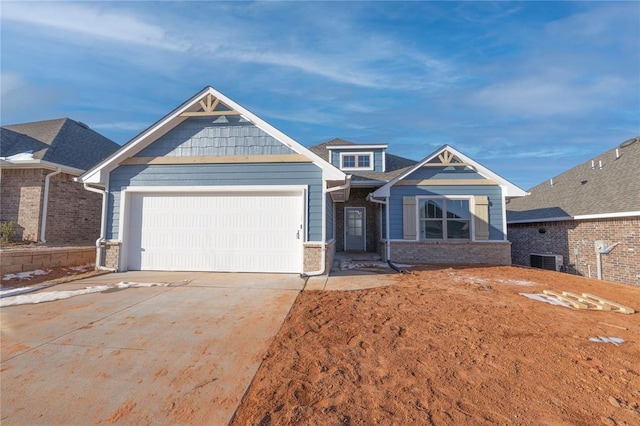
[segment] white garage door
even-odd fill
[[[302,272],[303,197],[299,191],[290,193],[213,193],[171,194],[162,193],[132,194],[129,203],[129,214],[127,252],[127,265],[129,270],[214,271],[239,272]]]

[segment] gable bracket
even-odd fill
[[[201,116],[215,116],[236,115],[240,115],[241,113],[237,111],[232,109],[226,110],[216,110],[220,102],[220,99],[216,98],[211,94],[207,94],[207,96],[199,101],[199,104],[202,109],[201,111],[185,111],[179,115],[184,117]]]

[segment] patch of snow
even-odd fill
[[[0,289],[0,298],[8,297],[31,292],[47,287],[44,285],[37,285],[35,286],[24,287],[16,288],[4,288]]]
[[[536,283],[531,281],[521,280],[509,279],[511,280],[505,280],[499,279],[498,281],[499,283],[508,284],[519,286],[535,286],[538,284]]]
[[[521,295],[531,299],[536,300],[554,305],[562,306],[567,307],[572,307],[569,303],[562,301],[550,296],[543,294],[538,294],[518,293]]]
[[[67,269],[76,272],[85,272],[89,270],[93,270],[95,265],[93,263],[89,263],[89,264],[78,266],[73,266],[65,269]]]
[[[147,283],[125,282],[121,282],[112,287],[107,285],[88,287],[79,290],[59,291],[52,291],[33,294],[11,296],[0,299],[0,307],[5,307],[26,304],[33,304],[58,300],[65,299],[81,295],[105,291],[116,288],[121,289],[140,287],[145,287],[168,286],[170,283]]]
[[[622,338],[614,337],[606,337],[601,336],[597,337],[591,337],[590,336],[589,341],[597,343],[611,343],[617,346],[618,346],[626,341]]]
[[[2,280],[6,281],[17,278],[18,279],[27,279],[32,277],[30,276],[36,276],[45,275],[51,272],[51,270],[43,271],[45,270],[36,269],[38,270],[21,272],[14,274],[7,274],[3,276]]]
[[[34,159],[33,154],[33,150],[31,150],[21,153],[15,154],[11,156],[4,157],[0,157],[0,160],[11,161],[19,161],[32,160]]]

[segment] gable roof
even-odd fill
[[[391,180],[412,166],[416,164],[416,161],[392,154],[385,151],[385,162],[386,172],[356,171],[350,171],[352,178],[352,185],[356,186],[369,185],[379,186]],[[356,148],[371,146],[372,145],[361,145],[342,139],[337,138],[311,147],[309,149],[327,161],[331,162],[330,151],[329,147],[340,146],[352,146]]]
[[[319,156],[266,122],[248,110],[216,90],[212,86],[208,86],[136,136],[114,153],[78,178],[80,182],[99,184],[105,184],[109,172],[118,166],[120,162],[132,156],[187,119],[187,115],[194,116],[205,113],[197,111],[200,107],[223,116],[226,111],[230,114],[238,114],[251,123],[296,152],[305,156],[322,169],[324,179],[334,181],[346,182],[346,174],[341,171]],[[212,104],[206,103],[211,101],[211,97],[215,98],[215,102]]]
[[[631,216],[640,215],[640,135],[590,160],[570,169],[548,181],[541,183],[530,190],[530,195],[510,202],[507,206],[508,223],[521,223],[545,221],[583,219],[601,217]]]
[[[33,160],[40,160],[83,171],[88,169],[101,160],[118,149],[119,145],[102,135],[94,131],[84,124],[67,118],[2,126],[0,144],[0,150],[2,157],[9,157],[20,153],[33,152]],[[18,160],[14,163],[18,166]]]
[[[372,197],[386,197],[390,195],[390,188],[398,182],[411,174],[433,160],[445,151],[447,151],[460,159],[464,163],[472,167],[481,175],[486,178],[493,180],[505,189],[504,193],[506,197],[519,197],[523,196],[527,193],[517,186],[487,168],[449,145],[443,145],[443,146],[427,156],[422,160],[411,167],[406,168],[389,182],[383,186],[374,191]]]

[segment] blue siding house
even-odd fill
[[[88,190],[103,194],[102,228],[98,242],[97,266],[114,270],[154,270],[298,273],[311,275],[326,273],[336,251],[377,252],[390,261],[423,263],[510,263],[510,245],[506,238],[505,206],[507,198],[525,195],[524,191],[447,145],[418,162],[387,153],[387,144],[358,145],[338,139],[308,149],[216,90],[208,86],[78,178]]]
[[[100,267],[118,270],[176,270],[250,272],[324,273],[334,254],[333,201],[346,199],[349,188],[349,176],[211,87],[206,87],[79,178],[88,189],[103,193],[103,224],[98,246],[98,260]]]

